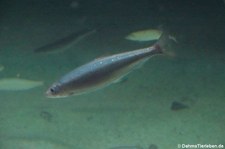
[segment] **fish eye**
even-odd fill
[[[57,94],[59,91],[59,86],[57,85],[53,85],[49,90],[50,93],[53,94]]]
[[[56,91],[52,88],[50,88],[50,91],[53,93]]]

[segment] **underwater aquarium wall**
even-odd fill
[[[225,4],[223,0],[96,0],[0,0],[0,7],[0,149],[165,149],[188,148],[225,148],[225,143],[225,47]]]

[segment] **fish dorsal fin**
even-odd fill
[[[107,54],[104,54],[99,57],[95,58],[95,60],[100,60],[105,58],[106,57],[111,56],[110,53],[105,53]]]

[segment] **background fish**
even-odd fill
[[[34,50],[34,52],[38,53],[41,52],[46,52],[59,51],[64,50],[69,48],[83,39],[88,36],[94,33],[95,32],[97,31],[95,30],[89,30],[85,29],[83,30],[82,30],[78,32],[73,33],[69,35],[68,36],[51,43],[43,46]]]
[[[4,65],[0,64],[0,71],[3,71],[4,69]]]
[[[12,91],[21,90],[25,90],[29,89],[43,85],[43,82],[41,81],[37,81],[24,79],[16,78],[2,78],[4,79],[0,79],[0,90]]]
[[[161,45],[163,45],[163,41],[161,40],[150,47],[122,53],[102,58],[97,59],[75,69],[64,76],[58,81],[53,84],[46,92],[47,97],[53,98],[60,97],[66,97],[72,95],[77,95],[89,92],[98,89],[105,87],[119,80],[133,70],[145,62],[151,57],[158,54],[162,54],[163,52]]]
[[[146,30],[142,30],[131,33],[125,37],[125,39],[135,41],[147,41],[158,40],[162,34],[162,31],[155,29],[148,29]]]

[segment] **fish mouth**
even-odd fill
[[[49,89],[45,92],[45,96],[48,98],[57,98],[57,95],[53,95],[50,89]]]
[[[52,98],[50,99],[57,98],[64,98],[68,96],[69,95],[60,95],[56,94],[58,95],[53,95],[50,89],[49,89],[45,92],[45,96],[48,98]]]
[[[45,96],[48,98],[55,98],[54,95],[52,95],[51,91],[49,89],[45,92]]]

